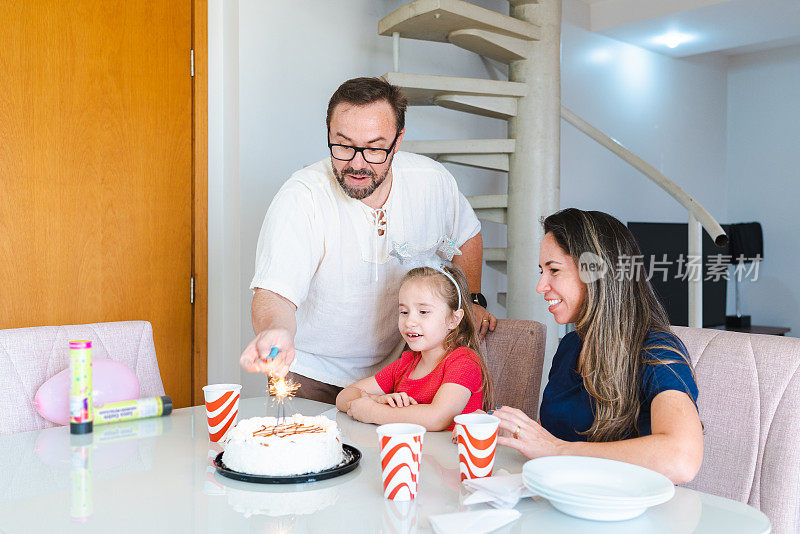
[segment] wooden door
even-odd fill
[[[0,328],[147,319],[153,325],[157,357],[165,389],[178,407],[191,404],[192,307],[189,299],[192,258],[192,87],[190,68],[192,0],[14,0],[0,4],[0,277]]]

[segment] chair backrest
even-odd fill
[[[537,419],[538,405],[544,358],[546,327],[542,323],[524,320],[502,319],[497,322],[496,329],[486,334],[482,347],[490,373],[494,381],[495,401],[497,405],[505,405],[522,409],[530,418]]]
[[[132,369],[138,377],[141,397],[165,395],[155,352],[151,323],[144,321],[127,321],[78,325],[50,326],[0,330],[0,431],[0,435],[52,427],[56,425],[40,417],[32,403],[37,390],[48,379],[69,366],[68,345],[70,340],[85,339],[93,341],[92,354],[93,360],[106,358],[123,363]]]
[[[766,335],[747,334],[708,329],[673,327],[687,348],[694,366],[699,389],[698,408],[704,427],[704,461],[698,475],[687,487],[748,503],[764,512],[770,519],[775,533],[800,533],[800,339]]]

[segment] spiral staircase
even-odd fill
[[[560,122],[562,118],[641,171],[686,208],[689,220],[689,254],[699,255],[703,227],[720,246],[727,241],[726,234],[710,214],[677,185],[644,161],[561,105],[560,98],[560,48],[561,0],[509,0],[509,16],[461,0],[416,0],[399,8],[379,21],[378,34],[394,38],[394,71],[384,74],[384,79],[401,88],[412,106],[436,106],[461,112],[507,120],[509,137],[502,139],[476,139],[404,141],[403,150],[426,155],[439,161],[508,173],[508,194],[472,196],[469,200],[479,219],[507,225],[507,248],[485,248],[483,257],[487,265],[507,275],[507,292],[497,295],[498,302],[506,308],[508,317],[541,321],[548,327],[546,355],[554,354],[558,339],[556,325],[535,291],[534,281],[538,273],[538,245],[542,237],[539,219],[559,209]],[[508,81],[398,72],[400,38],[445,42],[508,65]],[[700,326],[702,319],[702,281],[689,283],[690,326]]]

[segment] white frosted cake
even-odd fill
[[[276,426],[277,419],[273,417],[258,417],[242,420],[230,431],[222,460],[229,469],[248,474],[272,476],[288,476],[316,472],[331,468],[343,461],[343,450],[339,431],[335,422],[324,416],[309,417],[296,414],[282,420],[280,425]]]

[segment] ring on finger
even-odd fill
[[[513,433],[513,438],[515,439],[519,439],[520,426],[521,425],[517,424]]]

